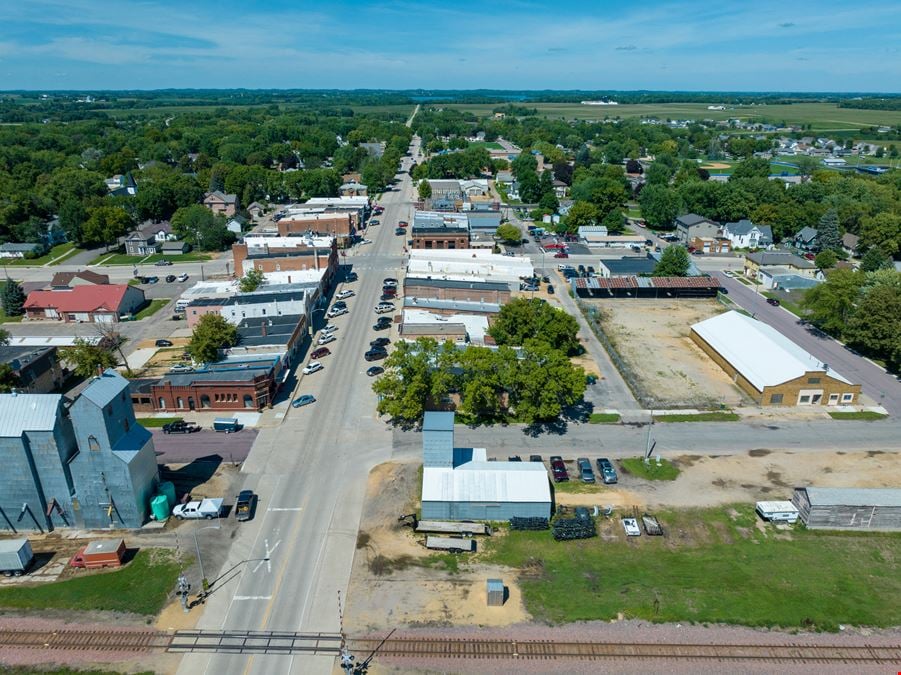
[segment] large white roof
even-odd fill
[[[551,498],[548,476],[543,464],[527,462],[503,462],[471,461],[454,468],[425,467],[423,471],[422,501],[461,502],[515,502],[519,503],[550,502]]]
[[[488,329],[488,319],[486,315],[468,314],[455,314],[447,316],[439,315],[426,310],[404,308],[403,313],[403,322],[413,324],[428,324],[445,325],[449,323],[463,324],[471,341],[478,344],[483,344],[485,335]]]
[[[21,437],[22,433],[28,431],[52,431],[56,425],[57,413],[62,397],[60,394],[0,394],[0,437]]]
[[[726,360],[760,392],[767,386],[775,386],[802,376],[807,372],[823,372],[834,378],[850,384],[848,380],[832,369],[827,369],[825,364],[770,326],[736,311],[730,311],[694,324],[691,328]]]

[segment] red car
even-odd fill
[[[406,221],[399,221],[398,224],[398,228],[405,228],[408,226],[408,222]]]
[[[812,260],[811,261],[815,260],[816,256],[812,253],[805,253],[803,257],[808,260]]]
[[[560,456],[552,456],[550,459],[550,463],[553,476],[555,482],[561,482],[569,480],[568,472],[562,459]]]
[[[331,354],[330,350],[324,347],[320,347],[315,350],[311,353],[311,358],[318,359]]]
[[[564,251],[560,251],[554,255],[554,258],[567,258],[570,256]]]

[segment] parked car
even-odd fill
[[[382,322],[380,321],[374,324],[372,327],[374,330],[379,331],[389,329],[391,325],[390,319],[386,322]]]
[[[367,369],[366,374],[371,377],[379,375],[384,373],[384,368],[377,366],[373,366]]]
[[[405,229],[399,227],[395,229],[395,235],[400,236],[406,235],[405,234]]]
[[[565,464],[560,456],[550,456],[550,463],[553,477],[555,482],[563,482],[569,480],[568,472],[566,468]]]
[[[403,220],[402,220],[398,222],[398,228],[404,228],[408,227],[408,222]]]
[[[370,341],[370,347],[383,347],[390,344],[390,339],[386,337],[380,337]]]
[[[550,284],[549,283],[546,287],[546,292],[549,294],[553,294],[555,293],[554,286]]]
[[[193,372],[194,368],[190,365],[184,364],[179,363],[174,365],[169,368],[169,373],[188,373]]]
[[[369,224],[371,226],[376,226],[380,225],[380,220],[375,218],[371,218],[373,219],[370,219]]]
[[[297,408],[314,403],[316,400],[314,396],[309,394],[305,394],[300,396],[292,401],[292,407]]]
[[[530,456],[530,462],[541,462],[543,461],[541,455],[533,454],[531,455]]]
[[[580,476],[582,482],[589,483],[595,483],[595,477],[592,469],[590,461],[586,458],[577,458],[577,464],[579,468]]]
[[[170,340],[164,339],[157,339],[155,342],[155,346],[160,347],[168,347],[173,346],[173,344]]]
[[[600,458],[596,460],[599,473],[604,484],[614,484],[618,482],[618,477],[612,462],[606,458]]]
[[[236,496],[235,509],[235,516],[237,521],[248,521],[253,517],[257,501],[257,497],[252,490],[243,490]]]
[[[347,308],[334,308],[334,307],[328,311],[326,315],[329,318],[334,318],[348,313]]]
[[[394,311],[395,307],[392,303],[388,302],[381,302],[374,307],[374,311],[379,314]]]
[[[320,332],[325,333],[331,334],[337,331],[338,329],[337,325],[333,324],[328,324],[322,328]]]
[[[338,309],[346,309],[347,307],[346,303],[340,300],[333,303],[332,307]]]
[[[177,277],[178,281],[181,282],[185,282],[189,279],[189,275],[187,273],[183,273]]]
[[[312,361],[303,368],[302,373],[305,375],[309,375],[324,369],[323,365],[317,361]]]
[[[172,283],[176,280],[176,276],[170,274],[165,277],[165,281],[168,283]]]
[[[778,299],[774,298],[767,298],[766,302],[772,306],[777,307],[779,307],[781,303]]]
[[[396,299],[396,295],[392,294],[389,294],[385,293],[380,296],[380,301],[391,301]]]
[[[522,462],[522,458],[518,455],[508,456],[508,461],[511,462]]]
[[[398,280],[394,278],[386,278],[382,281],[384,285],[392,285],[396,286],[398,284]]]
[[[329,333],[321,334],[317,341],[317,345],[323,345],[327,344],[336,340],[335,336]]]
[[[339,299],[343,299],[352,297],[356,294],[353,290],[344,290],[340,292],[335,296]]]
[[[365,361],[369,361],[381,360],[388,357],[388,352],[383,348],[372,348],[364,354]]]
[[[242,426],[236,418],[215,418],[212,427],[215,432],[223,432],[227,434],[231,433],[235,433],[241,430]]]
[[[569,257],[568,253],[567,253],[563,251],[558,251],[554,256],[554,258],[558,258],[562,259],[567,258]]]
[[[159,278],[156,276],[148,276],[150,277],[146,277],[146,279],[145,283],[150,284],[155,284],[159,282]]]
[[[155,266],[171,266],[173,262],[163,259],[161,259],[155,263]]]
[[[374,243],[372,241],[372,240],[365,238],[359,242],[361,246],[362,245],[366,245]]]
[[[356,272],[350,272],[346,275],[345,280],[348,282],[354,282],[358,280],[358,276]]]
[[[314,359],[318,359],[331,354],[330,350],[325,347],[321,347],[316,349],[311,352],[311,357]]]

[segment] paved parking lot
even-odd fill
[[[256,429],[246,428],[235,434],[218,433],[207,429],[191,434],[166,434],[156,428],[152,430],[154,444],[159,463],[188,463],[198,459],[218,455],[224,462],[244,462],[258,433]]]

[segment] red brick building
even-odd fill
[[[211,364],[208,368],[188,373],[170,373],[149,387],[152,407],[154,411],[174,412],[196,410],[260,410],[271,405],[275,395],[282,366],[281,358],[270,356],[250,357]]]

